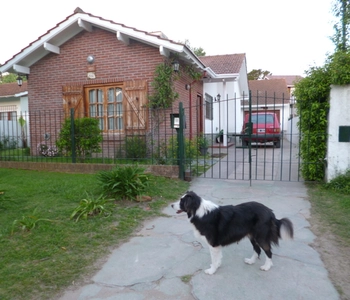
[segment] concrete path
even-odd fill
[[[164,211],[169,217],[161,217],[145,222],[143,228],[129,241],[114,250],[100,270],[91,279],[90,284],[76,289],[67,290],[60,300],[93,300],[103,299],[134,300],[179,299],[183,300],[198,299],[202,300],[241,299],[279,299],[288,300],[303,299],[332,300],[339,299],[339,295],[330,281],[327,272],[317,252],[310,246],[315,237],[310,230],[308,220],[310,206],[304,184],[299,182],[271,182],[253,181],[251,188],[248,181],[219,180],[198,178],[191,183],[191,189],[204,198],[219,204],[236,204],[254,200],[262,203],[273,209],[277,218],[288,217],[294,222],[295,237],[294,241],[281,241],[279,247],[273,249],[273,267],[266,273],[258,268],[265,262],[264,253],[255,265],[246,265],[243,258],[252,256],[252,248],[247,238],[238,243],[224,248],[222,265],[214,275],[206,275],[203,270],[209,267],[210,259],[208,248],[193,238],[192,227],[185,214],[178,215],[168,206]]]

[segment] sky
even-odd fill
[[[295,0],[291,1],[283,0],[217,0],[213,1],[183,0],[170,1],[160,0],[71,0],[67,1],[27,0],[17,0],[15,1],[3,1],[0,5],[1,16],[0,39],[0,64],[4,63],[50,29],[73,13],[75,8],[79,7],[88,13],[145,31],[161,31],[170,39],[183,42],[188,40],[191,47],[203,48],[207,55],[216,55],[240,53],[246,53],[247,71],[254,69],[268,70],[274,75],[305,75],[305,71],[314,66],[323,66],[327,53],[334,52],[334,46],[329,37],[334,34],[333,25],[334,17],[331,11],[333,0]]]

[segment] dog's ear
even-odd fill
[[[184,199],[184,203],[185,212],[187,213],[188,217],[189,218],[190,218],[195,215],[197,208],[198,210],[198,205],[197,207],[196,202],[191,193],[190,191],[189,194],[186,195]]]

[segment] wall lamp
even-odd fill
[[[220,94],[216,94],[218,95],[216,96],[215,101],[220,101],[221,95]]]
[[[179,67],[180,65],[178,61],[176,60],[175,59],[172,63],[173,69],[176,74],[179,70]]]
[[[20,74],[19,73],[16,79],[18,86],[21,87],[23,83],[23,80]]]

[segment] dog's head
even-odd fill
[[[201,203],[201,199],[197,194],[192,191],[188,191],[182,196],[178,202],[174,203],[170,206],[176,210],[176,213],[186,212],[189,218],[195,215],[198,208],[200,207]]]

